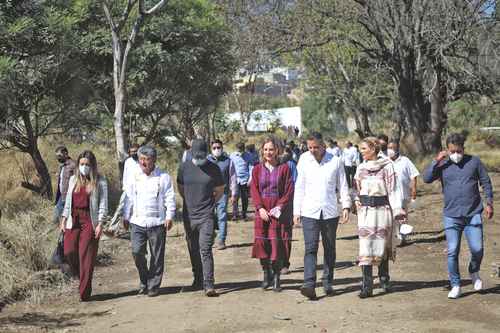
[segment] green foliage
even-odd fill
[[[307,131],[319,131],[327,135],[334,136],[341,136],[347,133],[344,116],[340,107],[332,102],[331,98],[322,96],[308,95],[304,100],[302,107],[302,121]]]

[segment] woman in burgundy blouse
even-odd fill
[[[108,209],[108,195],[106,179],[98,174],[96,158],[91,151],[84,151],[78,158],[78,166],[74,175],[70,178],[69,185],[60,227],[64,234],[64,254],[74,277],[79,277],[80,283],[79,289],[81,301],[89,301],[92,289],[92,279],[98,247],[98,242],[103,230],[103,225]]]
[[[281,146],[277,139],[270,137],[264,140],[261,149],[262,162],[255,166],[252,172],[251,195],[255,208],[254,241],[251,257],[260,259],[264,275],[262,288],[266,289],[272,284],[274,291],[281,292],[280,281],[280,271],[290,251],[290,242],[292,227],[293,182],[290,170],[286,163],[280,164],[279,159]]]

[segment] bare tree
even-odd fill
[[[128,0],[117,19],[114,14],[120,9],[115,8],[120,1],[112,0],[101,0],[105,16],[110,27],[112,40],[113,62],[113,83],[115,103],[114,115],[114,126],[118,161],[123,161],[126,157],[126,151],[127,145],[124,130],[124,117],[127,106],[127,68],[129,64],[130,54],[135,45],[137,37],[147,17],[158,13],[168,2],[168,0],[160,0],[148,9],[146,7],[145,0]],[[131,21],[133,22],[129,32],[126,28],[130,25]]]
[[[487,69],[480,67],[479,56],[484,52],[483,47],[489,43],[483,39],[494,23],[492,17],[487,12],[492,4],[489,0],[466,1],[450,0],[416,0],[392,1],[374,0],[370,1],[356,0],[359,6],[358,21],[371,38],[363,40],[353,36],[352,42],[372,58],[380,60],[390,68],[398,91],[402,115],[400,119],[405,121],[416,142],[419,151],[424,153],[441,149],[441,136],[447,122],[448,103],[471,93],[491,95],[494,91],[495,82],[499,78],[492,77]]]

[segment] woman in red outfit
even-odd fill
[[[286,163],[280,164],[279,159],[281,147],[277,139],[270,137],[263,142],[261,149],[262,162],[255,166],[252,172],[251,195],[255,208],[254,242],[251,257],[260,259],[264,275],[262,288],[267,289],[272,283],[274,291],[281,292],[280,281],[280,271],[289,253],[292,228],[292,222],[293,183],[290,169]]]
[[[67,196],[61,220],[60,228],[64,233],[64,253],[66,260],[70,266],[74,277],[79,276],[80,282],[79,289],[81,302],[89,300],[92,289],[92,278],[98,247],[98,242],[103,229],[103,223],[108,211],[108,195],[106,178],[98,174],[96,158],[91,151],[84,151],[78,158],[78,167],[74,175],[70,178]]]

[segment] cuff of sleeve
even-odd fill
[[[395,208],[391,211],[393,211],[393,216],[395,217],[399,215],[402,215],[403,211],[402,208],[398,207],[399,208]]]
[[[345,209],[350,209],[352,205],[350,201],[349,202],[345,202],[342,204],[342,208]]]
[[[168,220],[173,220],[175,216],[175,212],[167,212],[166,215],[166,217],[164,217]]]

